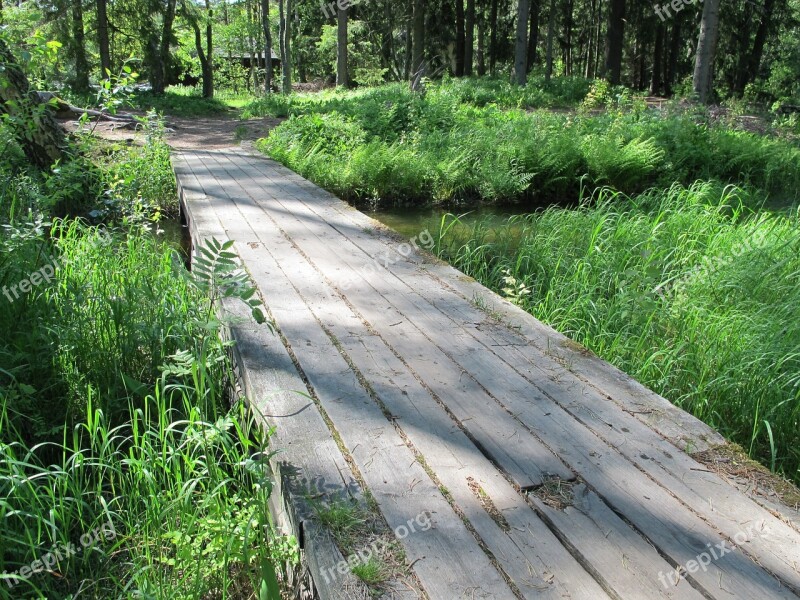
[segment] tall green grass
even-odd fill
[[[800,187],[800,149],[787,142],[709,124],[700,116],[688,113],[666,115],[633,103],[628,111],[616,109],[594,115],[588,112],[525,111],[478,100],[468,92],[476,82],[444,82],[430,88],[424,96],[397,85],[357,91],[266,98],[253,108],[290,117],[257,144],[263,152],[345,199],[380,204],[524,203],[529,206],[574,202],[584,188],[607,186],[631,195],[653,186],[667,187],[676,181],[688,185],[699,178],[752,187],[754,205],[767,198],[787,204],[797,200]]]
[[[698,183],[688,187],[678,185],[629,198],[606,188],[583,200],[575,210],[552,207],[536,213],[512,217],[500,225],[480,221],[470,226],[452,223],[453,216],[443,219],[438,253],[456,267],[518,303],[537,318],[574,339],[743,446],[754,458],[800,482],[800,219],[796,210],[788,214],[751,213],[746,191],[713,183]]]
[[[213,300],[220,275],[231,276],[225,248],[210,248],[205,267],[187,273],[174,249],[156,239],[144,225],[175,208],[175,186],[166,148],[154,128],[144,147],[98,146],[84,139],[80,161],[45,174],[29,168],[12,142],[0,157],[0,287],[7,290],[0,298],[0,598],[280,598],[282,582],[278,573],[293,569],[298,560],[296,541],[275,532],[266,504],[271,492],[268,433],[236,397],[228,345],[218,336],[221,325]],[[101,188],[97,196],[57,193],[81,188],[81,164],[88,164]],[[53,276],[39,279],[27,293],[20,292],[18,283],[45,268]],[[74,216],[62,220],[53,214],[69,206]],[[245,294],[239,284],[230,293]]]
[[[226,345],[220,340],[217,313],[200,285],[187,275],[173,251],[139,228],[109,234],[74,222],[57,223],[49,241],[34,236],[23,243],[36,247],[48,245],[59,266],[55,281],[40,287],[2,310],[0,353],[0,500],[0,597],[43,596],[198,598],[214,593],[226,598],[260,594],[265,598],[279,598],[277,571],[296,560],[294,541],[274,532],[266,503],[271,490],[267,435],[239,402],[229,410],[233,376]],[[116,533],[71,556],[65,554],[43,571],[21,577],[20,570],[68,542],[80,548],[81,536],[108,522]]]
[[[448,96],[458,103],[481,107],[492,105],[504,108],[575,108],[583,102],[592,88],[592,81],[581,77],[557,77],[548,82],[539,74],[530,78],[526,86],[522,87],[511,83],[506,79],[486,77],[476,78],[445,78],[438,82],[429,82],[426,87],[428,95]],[[312,112],[350,112],[354,109],[353,101],[357,100],[358,104],[402,101],[406,101],[414,96],[406,83],[391,83],[384,85],[349,91],[334,89],[311,93],[275,94],[254,99],[242,108],[242,118],[295,116]]]

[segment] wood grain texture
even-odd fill
[[[215,231],[231,239],[275,319],[284,341],[266,343],[246,327],[236,335],[258,369],[262,390],[295,384],[274,374],[292,372],[314,398],[306,410],[313,423],[288,418],[282,438],[295,462],[326,472],[341,487],[337,493],[361,495],[356,478],[363,481],[393,530],[420,514],[432,514],[435,527],[400,539],[425,593],[431,598],[796,598],[800,585],[800,537],[795,529],[686,454],[724,441],[716,432],[457,271],[404,243],[372,220],[274,162],[236,150],[184,153],[174,161],[181,189],[195,231]],[[303,408],[280,394],[258,400],[265,413],[289,414]],[[550,503],[547,492],[553,483],[570,491],[564,505]],[[473,303],[474,296],[483,297],[503,321],[494,320]],[[672,575],[680,565],[690,569],[685,579]]]

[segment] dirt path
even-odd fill
[[[270,129],[281,123],[282,119],[262,118],[243,120],[228,116],[211,117],[166,117],[169,130],[166,136],[166,141],[173,149],[219,149],[237,147],[243,141],[253,141],[266,136]],[[136,143],[142,143],[144,136],[143,132],[120,127],[119,123],[103,121],[99,123],[89,123],[89,130],[93,129],[95,135],[106,139]],[[79,125],[76,120],[61,121],[68,131],[76,131]]]

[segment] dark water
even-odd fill
[[[187,226],[182,219],[167,219],[165,218],[150,227],[151,233],[160,241],[168,245],[178,252],[188,269],[190,259],[191,245],[191,240],[190,233]]]
[[[361,209],[364,213],[396,231],[406,237],[411,238],[427,229],[431,234],[435,234],[441,228],[443,216],[450,214],[458,216],[462,226],[469,228],[478,221],[490,226],[503,223],[510,216],[530,212],[522,207],[508,207],[487,206],[468,210],[436,208],[405,208],[399,207],[389,208],[372,211]],[[448,216],[447,221],[451,220]]]

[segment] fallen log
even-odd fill
[[[128,113],[119,113],[112,115],[105,112],[92,109],[84,109],[73,105],[58,97],[55,93],[47,91],[38,91],[37,94],[41,103],[47,103],[53,107],[56,118],[66,120],[79,118],[85,114],[85,115],[107,121],[124,122],[128,123],[137,121],[136,116]]]

